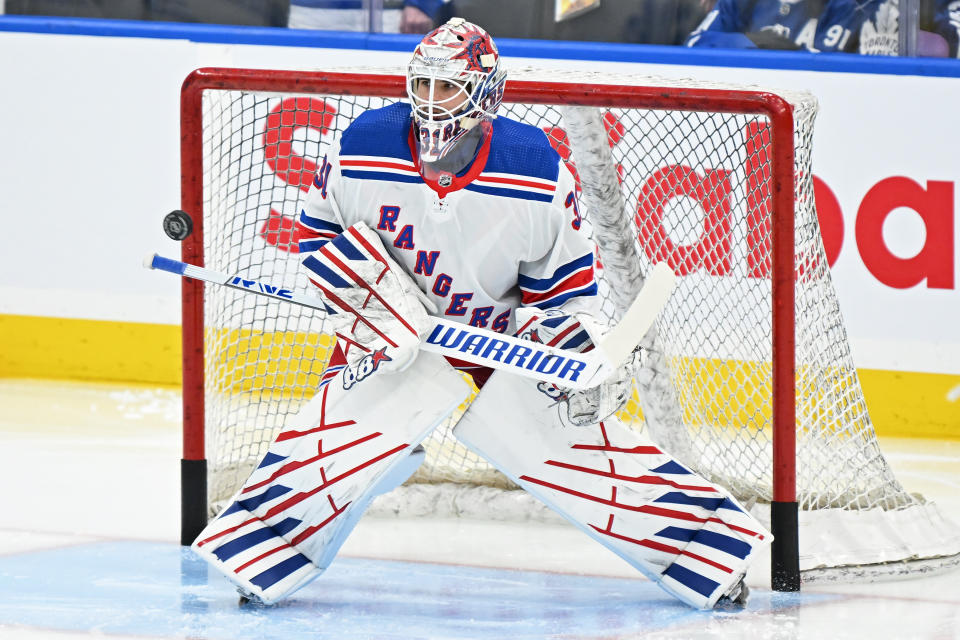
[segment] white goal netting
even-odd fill
[[[690,84],[663,82],[659,104],[627,108],[621,91],[604,104],[604,86],[660,83],[649,79],[589,77],[563,78],[551,77],[589,89],[591,107],[570,107],[587,92],[556,89],[548,104],[505,103],[499,114],[541,127],[582,184],[582,211],[599,246],[604,314],[615,320],[653,263],[666,260],[680,276],[678,288],[646,340],[647,362],[637,374],[636,392],[620,416],[708,479],[726,487],[761,516],[772,497],[773,332],[772,259],[773,202],[778,183],[772,161],[773,123],[759,113],[730,113],[730,99],[689,98]],[[911,562],[956,563],[960,538],[933,505],[903,490],[880,451],[854,367],[816,216],[810,152],[816,103],[809,95],[784,95],[793,108],[795,313],[796,483],[800,514],[801,567],[811,576],[828,567],[856,567],[860,573],[909,571]],[[310,286],[299,268],[297,214],[318,162],[335,136],[361,112],[390,102],[355,91],[339,93],[256,92],[241,85],[204,92],[202,130],[183,133],[203,137],[203,251],[205,266],[305,291]],[[211,515],[240,486],[285,420],[313,394],[332,344],[321,317],[307,309],[208,285],[204,294],[205,433]],[[429,459],[405,487],[374,506],[381,512],[442,513],[527,518],[548,517],[495,470],[454,441],[447,424],[425,442]],[[511,79],[511,91],[524,84]]]

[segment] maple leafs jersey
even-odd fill
[[[761,41],[763,36],[778,37],[795,48],[816,52],[855,52],[878,55],[896,55],[898,51],[897,18],[897,0],[825,0],[718,0],[714,8],[685,42],[685,46],[739,48],[791,48],[786,46],[767,45]]]
[[[497,118],[472,163],[457,175],[448,174],[435,181],[422,177],[412,136],[410,104],[398,103],[361,114],[332,146],[330,153],[322,161],[298,221],[315,236],[300,241],[300,252],[314,251],[346,228],[361,221],[377,232],[387,249],[437,307],[439,314],[457,321],[502,332],[514,331],[513,310],[522,305],[590,312],[595,308],[597,289],[594,271],[594,246],[580,217],[573,178],[540,129],[502,117]]]

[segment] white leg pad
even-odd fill
[[[404,481],[424,457],[417,445],[470,395],[470,387],[441,356],[423,353],[402,373],[372,375],[344,391],[341,373],[331,361],[318,394],[283,428],[260,463],[226,509],[204,529],[191,548],[247,593],[271,605],[316,578],[324,571],[373,498]]]
[[[757,551],[772,541],[772,535],[724,490],[699,477],[614,416],[595,425],[580,427],[566,425],[554,400],[539,390],[536,382],[495,371],[454,431],[455,437],[541,501],[684,602],[698,608],[710,608],[740,580]]]

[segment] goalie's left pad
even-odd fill
[[[338,348],[324,375],[321,389],[282,429],[259,464],[225,510],[206,526],[191,548],[234,583],[244,595],[271,605],[316,578],[324,571],[373,498],[399,484],[414,471],[423,454],[417,445],[468,397],[471,388],[441,356],[424,352],[401,374],[371,376],[344,389],[348,365]]]
[[[566,428],[551,397],[541,389],[543,384],[495,371],[453,431],[455,437],[534,496],[685,603],[698,608],[712,608],[723,595],[736,588],[757,552],[772,541],[772,536],[724,490],[702,479],[613,416],[590,427]]]
[[[374,360],[381,371],[395,371],[405,368],[417,353],[421,337],[431,325],[426,306],[434,306],[401,267],[390,257],[378,235],[360,221],[321,246],[318,251],[308,254],[302,261],[311,283],[319,289],[333,312],[329,317],[349,363],[353,366],[365,358]]]

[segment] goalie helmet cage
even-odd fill
[[[952,566],[960,557],[960,537],[933,504],[903,490],[880,451],[852,361],[816,217],[810,153],[816,103],[810,95],[619,75],[550,73],[511,73],[500,114],[541,127],[583,188],[580,211],[598,245],[604,315],[612,321],[632,299],[653,263],[666,260],[680,276],[677,290],[644,342],[646,357],[635,378],[635,395],[620,416],[703,476],[726,487],[770,527],[775,536],[771,566],[772,585],[779,590],[799,590],[800,580],[903,574]],[[302,290],[310,288],[299,268],[296,215],[332,138],[361,112],[405,97],[405,78],[391,71],[312,72],[213,68],[196,70],[185,80],[181,96],[182,208],[195,218],[195,231],[182,244],[182,261]],[[321,318],[304,309],[187,279],[183,281],[183,377],[182,544],[189,544],[246,479],[287,417],[312,395],[332,343]],[[379,499],[413,500],[427,494],[426,503],[385,507],[417,514],[436,509],[501,518],[520,501],[523,518],[538,518],[537,505],[449,435],[458,414],[426,440],[427,461],[405,487]]]

